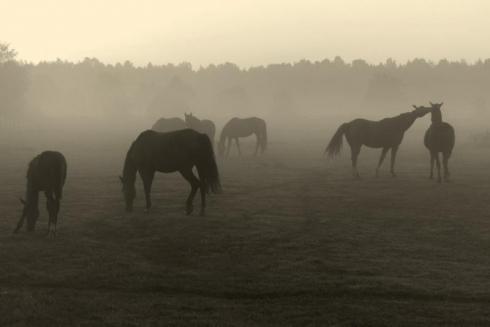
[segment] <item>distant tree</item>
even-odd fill
[[[0,43],[0,63],[2,63],[15,60],[15,59],[17,55],[17,51],[13,49],[11,49],[9,44],[5,43]]]

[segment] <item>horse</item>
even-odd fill
[[[351,149],[351,155],[353,175],[356,179],[361,177],[357,169],[357,161],[362,145],[372,148],[382,148],[381,155],[376,170],[376,176],[379,176],[379,170],[383,162],[388,151],[391,149],[391,167],[390,171],[392,176],[396,177],[394,169],[397,151],[403,139],[405,131],[409,129],[416,119],[422,117],[431,111],[427,108],[418,108],[410,112],[403,113],[397,116],[383,119],[379,121],[372,121],[364,119],[356,119],[350,122],[342,124],[337,130],[325,150],[329,157],[334,157],[339,154],[342,146],[344,134]]]
[[[39,216],[38,202],[40,190],[44,192],[47,200],[47,208],[49,215],[48,235],[56,236],[56,230],[58,215],[60,208],[60,201],[62,197],[62,191],[66,179],[67,169],[67,165],[65,157],[60,152],[52,151],[45,151],[35,157],[29,164],[27,172],[27,187],[25,200],[21,198],[20,200],[23,205],[22,215],[14,231],[16,234],[22,227],[26,218],[27,220],[27,231],[31,232],[34,231],[36,222]],[[50,228],[54,224],[54,231]]]
[[[184,129],[188,128],[185,122],[180,118],[177,117],[173,118],[161,118],[152,126],[152,130],[159,132],[170,132]]]
[[[210,120],[201,120],[196,117],[191,113],[189,114],[185,113],[185,122],[188,128],[194,129],[198,132],[206,134],[210,139],[212,143],[213,144],[214,144],[216,128],[215,129],[215,124]]]
[[[255,133],[257,139],[255,151],[255,155],[257,155],[260,148],[262,154],[266,150],[267,144],[267,130],[266,123],[263,119],[255,117],[241,119],[235,117],[226,123],[222,130],[218,146],[219,154],[224,156],[225,152],[225,142],[227,139],[226,156],[229,156],[232,139],[234,139],[240,156],[241,152],[239,142],[239,138],[243,137],[247,137]]]
[[[448,182],[450,174],[448,167],[448,162],[455,144],[455,133],[454,129],[450,124],[443,122],[442,118],[441,107],[443,103],[435,103],[430,102],[431,116],[431,125],[427,130],[424,137],[424,144],[430,153],[430,179],[433,179],[434,162],[436,163],[438,174],[438,182],[442,182],[441,175],[439,153],[442,153],[444,176],[444,180]],[[419,107],[413,106],[416,108],[421,108]]]
[[[186,202],[186,215],[192,214],[193,208],[193,200],[199,188],[201,195],[201,216],[205,215],[206,195],[210,191],[214,193],[220,192],[221,188],[218,170],[211,142],[208,136],[189,129],[163,133],[147,130],[141,133],[131,145],[125,159],[122,176],[120,176],[126,207],[126,211],[131,212],[133,208],[133,202],[136,194],[135,185],[136,173],[138,172],[143,182],[146,202],[146,212],[149,212],[152,205],[150,194],[155,172],[169,173],[178,171],[190,183],[191,191]],[[192,170],[195,165],[200,179],[195,176]]]

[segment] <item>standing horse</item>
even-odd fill
[[[208,135],[212,143],[213,144],[214,144],[216,128],[215,129],[215,124],[210,120],[201,120],[196,117],[191,113],[189,114],[185,113],[185,122],[188,128],[194,129],[195,131]]]
[[[22,227],[26,218],[27,220],[27,231],[34,231],[36,222],[39,216],[38,202],[39,198],[39,192],[42,191],[45,193],[47,200],[47,208],[49,215],[48,235],[56,235],[57,220],[60,207],[60,201],[62,197],[62,191],[66,179],[67,167],[66,161],[64,157],[60,152],[50,151],[45,151],[34,158],[29,164],[27,174],[27,187],[25,200],[21,199],[23,205],[23,209],[21,217],[14,232],[17,233]],[[54,225],[54,230],[50,230],[52,225]]]
[[[434,162],[436,162],[438,173],[438,182],[441,182],[441,171],[439,153],[442,153],[444,176],[444,180],[448,182],[450,174],[448,167],[448,162],[455,144],[455,133],[454,129],[450,124],[443,122],[442,118],[441,107],[444,103],[434,104],[430,102],[431,118],[432,123],[425,133],[424,142],[425,147],[430,151],[430,179],[433,179]],[[420,107],[413,106],[416,108],[422,108]]]
[[[180,118],[177,117],[173,118],[161,118],[152,126],[152,130],[159,132],[170,132],[184,129],[188,128],[185,122]]]
[[[431,109],[425,108],[417,108],[415,110],[401,114],[395,117],[387,118],[377,121],[372,121],[364,119],[356,119],[350,122],[342,124],[338,129],[332,138],[325,151],[331,158],[339,154],[342,146],[342,141],[344,134],[351,149],[351,155],[353,174],[355,178],[361,178],[357,169],[357,161],[362,145],[373,148],[382,148],[381,154],[376,171],[376,176],[378,176],[379,169],[383,162],[388,151],[391,149],[391,167],[390,171],[393,177],[396,176],[394,168],[397,151],[403,139],[405,131],[413,124],[415,120],[429,113]]]
[[[135,188],[136,173],[138,172],[143,182],[145,194],[147,212],[151,207],[150,193],[155,172],[169,173],[178,171],[191,184],[191,190],[186,203],[186,213],[190,214],[193,210],[193,200],[198,189],[200,189],[201,197],[201,215],[205,215],[205,199],[210,190],[215,194],[221,190],[217,166],[215,160],[212,146],[208,136],[189,129],[165,133],[160,133],[150,130],[142,132],[132,144],[127,153],[121,178],[126,206],[128,212],[132,211],[134,198],[136,193]],[[195,176],[192,170],[195,165],[200,179]]]
[[[234,139],[240,156],[241,152],[239,142],[239,138],[243,137],[247,137],[255,133],[257,139],[255,153],[256,156],[260,148],[262,154],[266,150],[267,144],[267,131],[266,122],[262,119],[255,117],[249,118],[232,118],[223,128],[221,133],[218,147],[220,156],[221,155],[225,154],[225,142],[227,139],[226,154],[228,156],[230,152],[232,138]]]

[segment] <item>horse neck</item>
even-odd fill
[[[431,118],[432,124],[441,124],[442,122],[442,113],[440,112],[432,112],[431,114]]]
[[[127,183],[131,185],[134,185],[136,178],[137,168],[133,161],[131,157],[131,153],[133,149],[133,145],[131,147],[126,156],[126,157],[123,169],[123,177],[124,183]]]
[[[415,121],[418,117],[410,112],[400,115],[398,118],[400,125],[400,126],[404,132],[405,131],[412,126]]]
[[[229,129],[226,124],[225,127],[224,126],[220,135],[220,141],[218,142],[223,143],[224,143],[227,137],[229,137]]]
[[[200,123],[201,125],[201,120],[197,119],[199,118],[194,117],[190,117],[188,121],[188,124],[187,124],[189,127],[194,128],[199,127]]]

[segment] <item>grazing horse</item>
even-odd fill
[[[342,141],[344,134],[351,149],[351,155],[353,174],[355,178],[361,178],[357,169],[357,161],[362,145],[373,148],[382,148],[381,155],[376,170],[376,177],[389,149],[391,149],[391,173],[394,178],[396,176],[394,168],[397,151],[403,139],[405,131],[413,124],[416,119],[425,115],[431,111],[427,108],[417,108],[415,110],[401,114],[395,117],[387,118],[377,121],[372,121],[364,119],[356,119],[350,122],[342,124],[338,129],[332,138],[325,151],[331,158],[339,154],[342,146]]]
[[[193,210],[193,200],[198,189],[200,189],[201,197],[201,215],[205,215],[206,195],[210,191],[217,193],[221,190],[218,171],[211,143],[208,136],[189,129],[165,133],[161,133],[150,130],[142,132],[132,144],[127,153],[124,164],[123,174],[120,178],[123,186],[123,191],[127,211],[131,213],[136,192],[135,185],[136,173],[138,172],[143,182],[146,201],[146,212],[151,208],[150,192],[155,172],[169,173],[178,171],[191,184],[191,190],[186,203],[186,213],[190,214]],[[195,176],[192,170],[195,165],[200,179]]]
[[[47,208],[49,215],[48,235],[56,236],[56,232],[57,220],[60,207],[60,201],[62,197],[62,191],[66,179],[67,165],[65,158],[60,152],[50,151],[45,151],[34,158],[29,164],[27,174],[27,187],[25,200],[21,199],[23,205],[23,209],[21,217],[14,231],[16,234],[22,227],[26,218],[27,220],[27,231],[34,231],[36,222],[39,216],[38,202],[39,198],[39,192],[42,191],[45,193],[47,200]],[[54,224],[54,231],[50,228]]]
[[[454,129],[450,124],[443,122],[442,118],[441,107],[444,103],[438,103],[434,104],[430,102],[431,118],[432,123],[425,133],[424,142],[425,147],[430,151],[430,179],[433,179],[434,162],[436,163],[438,174],[438,182],[441,182],[441,171],[439,153],[442,153],[444,176],[444,180],[448,182],[450,174],[448,167],[448,162],[455,144],[455,133]],[[422,108],[420,107],[413,106],[416,108]]]
[[[184,129],[188,128],[185,122],[180,118],[176,117],[174,118],[161,118],[152,126],[152,130],[163,133],[166,132],[170,132]]]
[[[255,153],[256,156],[260,147],[261,152],[262,154],[266,150],[267,144],[267,131],[266,122],[262,119],[255,117],[249,118],[232,118],[223,128],[221,133],[218,147],[220,156],[221,155],[225,154],[225,142],[227,139],[226,155],[228,156],[230,152],[232,138],[234,139],[240,156],[241,152],[239,142],[239,138],[243,137],[247,137],[255,133],[257,139]]]
[[[214,144],[216,128],[215,129],[215,124],[210,120],[201,120],[196,117],[191,113],[189,114],[185,113],[185,122],[188,128],[194,129],[198,132],[208,135],[212,143],[213,144]]]

